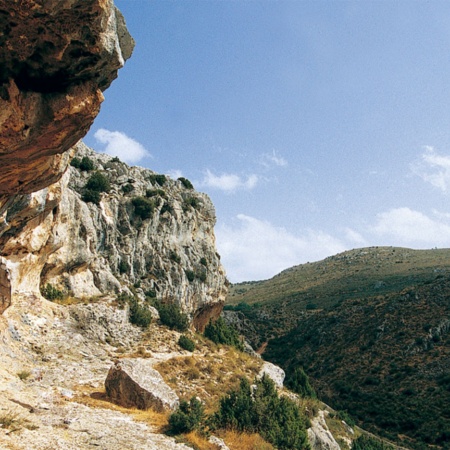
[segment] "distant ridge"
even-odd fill
[[[362,426],[412,449],[450,449],[450,249],[415,250],[396,247],[370,247],[343,252],[319,262],[303,264],[286,270],[269,280],[233,285],[229,293],[226,308],[238,310],[248,325],[241,330],[256,348],[260,347],[266,359],[282,366],[287,372],[287,380],[294,369],[300,365],[304,368],[320,397],[334,408],[348,411]]]

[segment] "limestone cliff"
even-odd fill
[[[95,170],[85,171],[72,167],[62,180],[63,189],[61,202],[54,214],[55,220],[51,239],[59,248],[49,256],[42,270],[41,285],[51,283],[67,293],[78,297],[96,295],[106,292],[119,291],[124,287],[133,285],[142,295],[146,292],[160,300],[178,303],[184,311],[190,314],[196,327],[202,329],[211,315],[216,316],[220,313],[226,293],[226,282],[225,273],[216,250],[213,230],[215,223],[215,210],[209,198],[178,181],[139,167],[131,167],[110,156],[97,154],[80,144],[75,158],[88,157],[94,164]],[[102,194],[99,203],[84,201],[89,180],[98,173],[104,175],[110,185],[109,192]]]
[[[49,283],[69,296],[80,297],[91,297],[113,292],[117,293],[132,286],[143,296],[147,293],[162,301],[176,302],[190,315],[196,328],[202,329],[209,319],[220,313],[226,293],[226,277],[216,250],[213,229],[215,222],[215,210],[209,198],[178,181],[139,167],[129,167],[115,158],[95,153],[80,142],[75,148],[77,160],[88,157],[96,169],[87,170],[71,167],[59,182],[33,194],[17,196],[8,209],[3,229],[0,233],[1,261],[4,274],[0,286],[3,309],[9,305],[13,297],[34,296],[39,297],[39,290]],[[102,194],[99,201],[89,201],[86,193],[89,180],[99,174],[109,183],[109,191]],[[136,200],[143,202],[145,215],[139,208]]]

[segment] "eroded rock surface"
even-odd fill
[[[117,75],[117,71],[131,55],[134,43],[126,28],[123,17],[115,8],[112,0],[0,0],[0,80],[0,204],[0,208],[8,203],[9,195],[30,193],[44,188],[57,181],[67,167],[68,159],[63,154],[85,135],[98,113],[103,97],[102,93]]]
[[[334,438],[327,425],[325,419],[325,414],[328,414],[328,411],[320,410],[317,416],[311,419],[311,428],[308,429],[308,439],[312,450],[341,450],[339,445]]]

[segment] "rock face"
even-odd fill
[[[178,396],[175,393],[164,381],[160,374],[156,370],[151,367],[152,363],[144,359],[121,359],[110,369],[105,382],[105,386],[106,392],[113,402],[121,406],[129,408],[133,407],[144,410],[151,408],[157,411],[173,410],[178,406],[179,402]]]
[[[261,378],[265,375],[269,377],[274,383],[278,388],[282,388],[285,377],[285,373],[283,369],[276,365],[269,362],[264,362],[264,363],[258,375],[259,378]]]
[[[32,194],[16,196],[15,201],[10,203],[0,234],[0,287],[0,311],[5,309],[15,298],[23,296],[40,296],[40,289],[49,283],[66,294],[76,297],[93,297],[108,293],[118,293],[132,286],[143,299],[144,292],[164,302],[176,302],[190,316],[195,326],[201,330],[211,318],[220,315],[227,288],[225,273],[216,252],[214,235],[215,213],[213,205],[207,196],[184,186],[182,182],[159,176],[149,170],[129,166],[109,156],[94,153],[80,142],[74,149],[77,158],[89,157],[97,170],[85,171],[71,167],[61,180],[47,188]],[[86,202],[86,185],[94,173],[101,173],[110,183],[110,192],[101,194],[99,203]],[[148,206],[148,217],[134,206],[137,198]]]
[[[102,91],[106,89],[117,75],[117,71],[131,55],[134,43],[125,26],[123,17],[114,6],[112,0],[0,0],[0,85],[0,211],[2,215],[11,194],[26,194],[45,188],[59,179],[67,166],[68,160],[63,154],[85,135],[97,114],[103,99]]]
[[[308,429],[308,439],[312,450],[340,450],[340,447],[329,430],[324,417],[328,412],[320,410],[318,416],[311,419],[311,428]]]

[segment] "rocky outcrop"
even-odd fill
[[[96,296],[106,292],[118,292],[126,286],[133,286],[135,291],[143,298],[146,293],[164,302],[175,302],[188,314],[199,329],[220,314],[226,293],[226,278],[219,256],[216,252],[214,235],[215,215],[214,207],[207,196],[184,186],[182,182],[165,177],[159,177],[152,171],[137,167],[131,167],[107,155],[96,154],[85,146],[79,145],[77,158],[88,157],[95,165],[96,171],[104,175],[110,183],[109,193],[103,193],[99,204],[84,201],[86,184],[95,171],[84,171],[71,167],[69,172],[63,179],[62,199],[55,214],[50,240],[56,249],[50,254],[42,268],[41,285],[50,283],[71,296]],[[136,199],[145,199],[149,217],[140,215],[135,205]]]
[[[106,393],[113,402],[121,406],[128,408],[136,408],[144,410],[151,408],[157,411],[173,410],[178,406],[179,402],[178,396],[175,393],[164,381],[159,372],[152,368],[152,362],[144,359],[135,358],[137,359],[122,359],[112,366],[108,373],[105,383]]]
[[[308,439],[310,444],[311,450],[341,450],[339,445],[334,438],[327,425],[325,419],[325,414],[328,414],[328,411],[320,410],[318,415],[311,419],[311,428],[308,429]]]
[[[269,377],[274,383],[278,388],[282,388],[285,377],[285,372],[280,367],[269,362],[264,362],[264,363],[258,375],[258,378],[262,378],[264,375]]]
[[[117,75],[117,71],[131,54],[134,44],[125,26],[123,17],[114,6],[112,0],[0,0],[0,78],[0,206],[0,215],[4,212],[10,200],[10,195],[32,193],[48,186],[60,178],[67,166],[69,158],[63,154],[85,135],[97,114],[103,99],[102,91],[106,89]]]
[[[16,298],[27,296],[40,297],[40,289],[49,283],[66,295],[76,297],[95,297],[108,293],[118,293],[131,287],[143,300],[146,294],[164,302],[176,302],[200,330],[212,319],[220,314],[227,290],[225,274],[215,247],[214,231],[215,211],[209,198],[179,182],[139,167],[130,167],[114,158],[95,153],[80,142],[74,149],[77,158],[90,158],[96,170],[85,171],[72,167],[59,182],[33,194],[17,196],[8,209],[0,233],[0,250],[2,273],[0,280],[0,298],[3,311]],[[86,201],[86,185],[94,173],[101,173],[110,184],[109,192],[101,194],[100,202]],[[148,216],[136,210],[135,199],[145,199]]]

